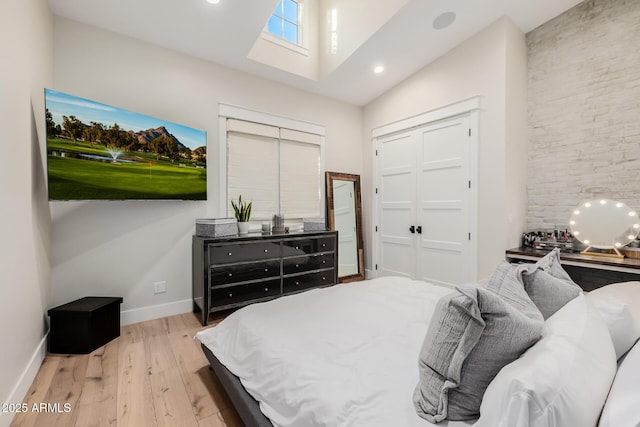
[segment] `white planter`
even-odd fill
[[[248,234],[249,230],[249,227],[250,223],[248,222],[238,222],[238,228],[239,234]]]

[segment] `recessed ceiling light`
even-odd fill
[[[376,66],[373,71],[375,72],[374,73],[378,74],[382,73],[385,69],[384,66],[380,65]]]
[[[212,4],[218,4],[220,0],[206,0],[207,3]]]
[[[441,14],[435,18],[432,24],[433,28],[437,30],[441,30],[446,28],[454,22],[456,18],[456,13],[448,11],[450,12],[445,12]]]

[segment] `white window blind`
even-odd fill
[[[322,216],[322,190],[321,137],[315,134],[234,119],[227,119],[227,196],[228,212],[233,212],[230,204],[231,200],[237,201],[239,194],[245,200],[253,202],[251,220],[264,222],[272,220],[273,214],[284,215],[286,224],[293,227],[302,223],[302,218]]]

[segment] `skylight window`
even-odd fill
[[[300,18],[301,8],[298,0],[281,0],[270,18],[267,27],[268,32],[280,38],[297,45],[301,45],[302,41],[300,36],[301,32],[301,20]]]

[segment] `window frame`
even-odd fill
[[[325,126],[269,113],[226,104],[219,103],[219,182],[218,207],[217,211],[219,217],[233,217],[228,208],[228,160],[227,119],[234,119],[303,132],[318,135],[320,139],[320,169],[319,174],[320,208],[319,217],[325,218],[325,187],[322,183],[325,171]],[[282,201],[278,200],[278,205]]]
[[[308,56],[309,54],[307,42],[308,36],[308,30],[305,0],[291,0],[298,4],[297,30],[298,43],[294,43],[287,39],[270,32],[268,27],[269,25],[269,21],[275,14],[277,9],[270,15],[268,20],[264,27],[261,35],[263,39],[270,42],[298,53],[304,55]],[[280,19],[291,22],[282,16],[276,16]]]

